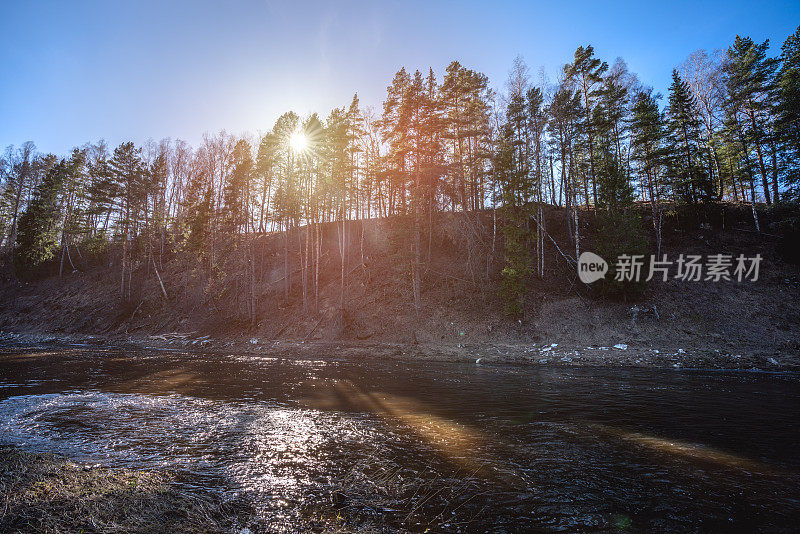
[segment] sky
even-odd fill
[[[781,44],[800,24],[800,1],[620,1],[476,2],[468,1],[329,2],[225,1],[45,2],[0,0],[0,147],[32,140],[41,152],[67,153],[74,147],[104,139],[112,147],[129,140],[141,145],[146,139],[180,138],[197,147],[204,132],[257,133],[269,130],[278,116],[289,109],[303,115],[316,111],[324,118],[333,107],[348,105],[357,91],[362,105],[379,109],[393,75],[400,67],[426,72],[430,66],[440,77],[451,60],[488,75],[493,88],[502,89],[515,56],[521,55],[535,76],[541,66],[553,81],[579,45],[593,44],[597,55],[610,63],[621,56],[641,81],[666,95],[671,70],[695,50],[727,48],[737,34],[771,42],[773,55],[779,54]]]

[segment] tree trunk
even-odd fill
[[[153,253],[150,254],[152,262],[153,267],[163,295],[165,300],[168,300],[168,298],[166,290],[156,264]],[[237,307],[238,309],[238,302]]]
[[[363,219],[360,223],[360,244],[361,260],[362,272],[366,273],[366,268],[364,252],[364,222]],[[366,284],[366,279],[365,282]]]
[[[320,264],[321,242],[321,230],[320,223],[316,222],[315,225],[315,244],[316,248],[315,261],[314,288],[315,308],[315,312],[319,313],[319,276]]]
[[[63,244],[63,237],[62,239],[62,250],[59,267],[59,281],[62,277],[62,274],[63,270],[65,255],[65,250],[66,250]]]
[[[121,276],[121,296],[124,300],[126,297],[126,285],[125,281],[126,269],[128,258],[128,236],[130,216],[130,210],[129,201],[125,200],[125,216],[123,236],[123,250]]]
[[[764,194],[767,205],[772,204],[768,183],[768,179],[761,146],[760,137],[758,134],[754,113],[752,111],[749,113],[753,130],[754,138],[754,143],[758,159],[759,170],[761,175]]]
[[[752,169],[749,157],[749,154],[746,142],[741,128],[737,119],[737,127],[740,136],[740,140],[742,145],[748,172],[751,197],[751,205],[756,231],[760,232],[760,226],[755,205],[756,201],[754,183],[755,179],[752,173]],[[743,196],[744,198],[744,191]]]
[[[339,310],[339,327],[340,331],[343,331],[345,326],[345,290],[346,268],[346,238],[345,233],[346,229],[345,218],[345,210],[343,206],[341,213],[341,228],[339,232],[340,263],[341,269],[340,289]]]
[[[415,223],[413,250],[414,255],[413,264],[413,291],[415,314],[416,318],[419,319],[421,310],[420,279],[420,230],[418,220]]]
[[[123,250],[121,266],[121,283],[120,287],[121,293],[121,298],[124,299],[125,297],[125,289],[126,285],[125,283],[126,267],[128,247],[127,242],[127,232],[123,237]]]
[[[60,260],[59,271],[59,281],[62,277],[63,268],[66,251],[66,247],[67,229],[69,218],[69,214],[71,210],[70,202],[68,202],[65,211],[65,213],[62,224],[61,239],[61,245],[62,251]]]
[[[249,264],[250,284],[250,322],[252,328],[256,323],[256,309],[255,286],[255,235],[253,235],[250,244],[250,259]]]
[[[754,220],[755,227],[757,232],[760,232],[760,228],[759,221],[755,204],[755,191],[752,178],[750,181],[751,199],[751,207]]]
[[[721,170],[721,166],[719,162],[719,158],[718,154],[716,150],[716,146],[712,144],[711,146],[712,150],[713,159],[715,166],[717,174],[719,185],[719,190],[717,194],[717,200],[720,201],[723,199],[724,193],[724,185],[723,176]]]
[[[307,277],[307,272],[306,268],[308,253],[308,232],[306,232],[306,243],[305,258],[303,252],[302,230],[298,227],[297,231],[298,233],[298,248],[300,256],[299,260],[301,273],[302,295],[303,314],[308,313]]]
[[[288,235],[289,231],[289,222],[287,218],[284,233],[284,303],[288,304],[289,300],[290,282],[289,257],[289,239]]]
[[[579,220],[579,216],[577,203],[574,203],[574,235],[576,258],[576,263],[580,255],[580,241]]]
[[[12,223],[9,235],[8,242],[9,246],[13,248],[15,244],[16,235],[17,231],[17,223],[19,208],[21,201],[21,195],[23,187],[23,180],[21,177],[20,180],[15,197],[14,208],[12,218]]]
[[[770,142],[771,147],[772,165],[772,176],[773,198],[774,203],[778,204],[779,200],[778,170],[777,155],[777,150],[774,135]]]
[[[591,119],[591,110],[589,104],[588,92],[585,88],[586,115],[589,138],[589,151],[591,175],[593,190],[593,195],[594,209],[596,212],[597,206],[597,199],[596,178],[594,158],[593,147],[593,129]],[[588,200],[587,202],[587,210],[588,208]]]

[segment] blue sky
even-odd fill
[[[302,115],[315,110],[325,117],[332,107],[346,105],[357,91],[363,105],[379,106],[393,74],[400,68],[427,70],[430,65],[439,76],[451,59],[487,74],[493,86],[501,89],[516,54],[522,55],[534,73],[542,66],[553,79],[578,45],[593,44],[598,55],[610,63],[622,56],[643,82],[665,93],[671,70],[695,49],[726,48],[737,34],[770,40],[775,55],[784,39],[800,25],[800,2],[682,1],[658,2],[412,2],[316,2],[234,1],[42,2],[0,1],[0,147],[33,139],[40,151],[66,153],[74,146],[104,138],[112,147],[128,139],[140,144],[149,138],[182,138],[197,146],[204,131],[255,132],[268,130],[283,111],[294,110]]]

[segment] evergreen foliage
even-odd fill
[[[67,163],[63,160],[51,167],[34,190],[33,197],[25,212],[20,217],[14,257],[17,272],[24,277],[29,277],[37,273],[44,264],[53,259],[58,248],[59,222],[61,218],[61,195],[68,172]]]
[[[398,269],[409,274],[416,316],[420,314],[437,227],[449,212],[462,212],[452,243],[469,247],[464,262],[475,283],[481,278],[499,282],[507,314],[522,320],[533,276],[544,278],[550,247],[542,213],[545,204],[560,208],[570,245],[551,261],[574,261],[589,242],[605,257],[647,251],[648,233],[659,252],[661,244],[661,214],[669,204],[702,219],[702,203],[723,200],[748,204],[756,231],[760,231],[757,205],[797,200],[800,180],[800,28],[785,40],[779,57],[770,57],[769,43],[739,36],[720,53],[694,52],[673,74],[665,104],[617,59],[610,67],[590,45],[578,47],[556,83],[531,83],[526,65],[517,58],[505,89],[495,93],[487,76],[453,60],[438,79],[432,69],[398,69],[379,108],[364,107],[358,95],[326,115],[285,113],[262,135],[252,138],[220,133],[206,136],[194,149],[182,141],[123,143],[112,150],[102,142],[81,146],[64,162],[52,154],[38,154],[32,142],[7,149],[0,158],[0,252],[14,263],[11,276],[33,276],[59,261],[59,272],[75,263],[102,260],[120,270],[121,297],[129,300],[136,273],[160,269],[163,255],[172,254],[203,264],[205,277],[255,264],[256,246],[241,247],[243,236],[265,236],[283,230],[284,299],[300,292],[307,310],[309,291],[318,292],[319,263],[337,261],[341,270],[340,308],[344,309],[348,275],[361,263],[348,256],[356,240],[347,221],[389,217],[394,234],[404,242],[396,254]],[[265,287],[267,274],[250,269],[246,282],[231,275],[211,282],[237,284],[234,295],[247,294],[251,322],[259,305],[255,287]],[[319,258],[325,223],[334,223],[341,247],[338,258]],[[645,233],[632,208],[638,201],[650,206],[653,224]],[[603,286],[603,294],[633,298],[639,288],[610,283]],[[486,233],[480,212],[488,207],[496,211],[499,232]],[[595,235],[582,235],[593,219],[599,229]],[[502,246],[503,263],[493,257]],[[291,144],[299,136],[305,143]]]

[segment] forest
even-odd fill
[[[674,69],[667,95],[660,95],[629,71],[624,59],[605,62],[590,45],[578,47],[555,81],[533,73],[521,58],[516,58],[503,89],[493,89],[487,76],[453,60],[443,73],[402,68],[392,78],[380,107],[364,106],[358,96],[326,117],[285,112],[264,135],[205,134],[199,147],[171,139],[110,147],[103,141],[78,146],[68,155],[39,153],[33,141],[8,147],[0,160],[0,243],[3,280],[23,282],[101,267],[116,278],[116,297],[136,308],[146,279],[165,301],[185,298],[186,284],[167,277],[165,271],[190,273],[198,281],[199,302],[235,301],[235,319],[254,325],[277,304],[294,303],[307,317],[319,313],[321,278],[336,279],[339,321],[344,323],[349,278],[356,269],[366,269],[364,227],[356,221],[392,221],[393,231],[381,237],[392,245],[392,263],[407,283],[406,301],[417,317],[423,310],[422,282],[443,232],[450,232],[472,279],[493,279],[508,317],[524,319],[524,301],[533,281],[548,278],[547,263],[574,265],[588,237],[603,257],[639,250],[661,254],[663,219],[669,212],[700,213],[708,206],[726,202],[747,207],[754,232],[761,232],[760,212],[797,203],[800,181],[800,27],[777,50],[740,35],[724,50],[694,52]],[[545,211],[555,209],[569,244],[554,240]],[[607,285],[604,294],[635,296],[636,288]]]

